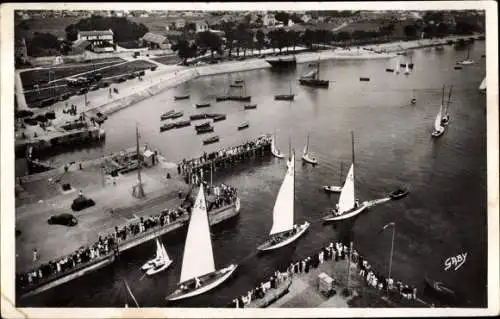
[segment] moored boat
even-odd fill
[[[177,118],[182,117],[184,113],[182,112],[184,111],[180,111],[176,112],[170,115],[170,119],[174,119]]]
[[[245,121],[241,123],[238,126],[238,130],[242,130],[248,128],[249,126],[249,122],[247,121]]]
[[[287,245],[293,242],[301,236],[309,228],[310,223],[306,221],[301,225],[294,224],[294,165],[294,154],[291,152],[289,161],[287,163],[287,171],[277,196],[273,210],[273,224],[269,234],[270,238],[256,249],[260,251],[266,251],[276,249]]]
[[[209,107],[212,105],[209,103],[197,103],[196,106],[196,108],[204,108]]]
[[[443,86],[442,96],[442,100],[440,106],[439,111],[435,119],[434,124],[434,129],[431,135],[433,137],[440,137],[444,133],[449,122],[448,105],[450,101],[451,93],[451,87],[450,90],[450,94],[448,102],[445,106],[444,104],[444,102],[445,86]]]
[[[173,123],[167,123],[163,125],[160,128],[160,132],[163,132],[174,128],[177,126]]]
[[[213,136],[209,138],[208,138],[204,140],[203,139],[203,144],[205,145],[215,143],[219,141],[219,136]]]
[[[486,92],[486,77],[484,77],[479,87],[479,91],[483,93]]]
[[[213,121],[216,122],[221,121],[226,119],[226,115],[224,114],[220,114],[216,115],[214,118],[213,116]]]
[[[172,115],[176,113],[176,111],[174,110],[170,110],[166,112],[161,115],[161,120],[165,120],[171,118]]]
[[[295,56],[290,57],[280,58],[266,59],[265,61],[270,64],[272,68],[280,69],[293,67],[296,66],[297,62]]]
[[[210,121],[207,121],[201,124],[195,125],[195,129],[199,129],[201,128],[208,127],[212,124],[211,123]]]
[[[300,85],[309,86],[309,87],[328,88],[329,86],[329,81],[327,80],[322,80],[319,78],[320,70],[319,65],[320,63],[318,58],[318,62],[315,65],[315,70],[301,77],[299,80]]]
[[[244,86],[241,84],[230,84],[230,87],[235,88],[241,88]]]
[[[230,96],[229,95],[228,100],[234,101],[238,101],[249,102],[251,101],[251,96],[246,96],[240,95],[242,96]]]
[[[185,245],[179,282],[175,291],[165,298],[167,301],[171,301],[183,299],[195,296],[206,292],[213,289],[226,281],[237,268],[238,264],[232,264],[219,270],[215,269],[213,250],[207,212],[205,196],[203,184],[201,184],[192,211],[189,223]]]
[[[462,65],[467,65],[474,64],[475,62],[474,60],[470,59],[470,49],[468,49],[467,52],[467,56],[464,60],[457,62],[457,64]]]
[[[207,114],[206,113],[202,113],[200,114],[195,114],[190,116],[190,120],[196,120],[205,119],[207,118]]]
[[[239,80],[235,80],[236,85],[237,84],[244,83],[244,80],[242,79],[237,79]]]
[[[294,96],[296,96],[293,94],[286,94],[282,95],[276,95],[274,96],[275,100],[288,101],[292,101],[294,100]]]
[[[184,121],[180,121],[172,123],[173,124],[175,125],[175,128],[179,128],[189,126],[191,125],[191,122],[188,120],[182,120]]]
[[[202,134],[209,133],[214,131],[214,127],[210,125],[209,126],[205,126],[200,128],[196,128],[197,135],[198,134]]]
[[[246,104],[248,105],[244,105],[244,109],[255,109],[257,108],[257,104]]]
[[[216,98],[216,102],[218,102],[230,100],[229,96],[217,96]]]
[[[189,99],[190,95],[188,94],[185,95],[175,96],[174,95],[174,100],[180,100]]]
[[[366,82],[370,81],[370,78],[368,77],[360,77],[359,81],[360,80],[361,81],[365,81]]]

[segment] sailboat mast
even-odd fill
[[[136,195],[139,199],[140,198],[144,197],[144,191],[143,187],[141,174],[142,160],[139,151],[139,135],[138,126],[136,123],[136,154],[138,162],[138,173],[137,171],[138,184],[136,190]]]
[[[446,115],[448,112],[448,108],[451,100],[452,88],[454,86],[450,86],[450,89],[448,99],[446,106]]]
[[[352,148],[352,160],[353,170],[354,168],[355,161],[354,144],[354,134],[352,130],[351,130]],[[353,187],[354,199],[356,199],[355,186],[355,174],[353,174]]]
[[[319,74],[320,70],[320,59],[318,56],[317,71],[315,76],[317,80],[318,79],[320,78]]]
[[[445,89],[445,85],[443,85],[442,94],[442,101],[441,105],[445,104],[444,103]]]

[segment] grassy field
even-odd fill
[[[44,89],[37,92],[35,91],[25,93],[26,101],[29,107],[38,107],[39,102],[54,96],[59,96],[65,93],[73,95],[80,89],[66,86],[64,82],[60,81],[57,86],[51,89]],[[130,73],[143,70],[148,69],[156,65],[144,60],[138,60],[122,64],[102,70],[96,72],[103,74],[103,80],[107,78],[130,74]],[[35,70],[31,71],[22,72],[21,76],[26,73],[28,73],[23,80],[23,85],[25,80],[32,80],[33,73],[41,76],[36,72],[40,70]],[[67,69],[63,69],[60,71],[66,72],[67,76],[83,72],[81,69],[75,72],[75,67]],[[86,71],[92,71],[92,66],[87,67]],[[64,77],[62,72],[59,73],[59,78]],[[44,70],[45,76],[47,76],[47,70]],[[93,72],[89,72],[88,76]]]
[[[111,66],[124,61],[121,59],[113,62],[106,62],[102,64],[97,65],[87,64],[82,65],[76,64],[72,64],[67,66],[61,67],[61,66],[50,68],[31,70],[23,72],[20,74],[24,89],[32,89],[34,84],[38,83],[40,87],[47,86],[46,84],[49,80],[49,72],[53,72],[53,75],[51,75],[51,80],[60,79],[70,76],[89,71],[103,67]]]
[[[160,63],[167,65],[172,65],[181,62],[181,59],[176,55],[167,55],[169,56],[164,56],[151,59],[153,60]]]

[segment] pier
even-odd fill
[[[266,134],[240,145],[224,148],[208,154],[206,153],[199,157],[189,160],[184,160],[177,165],[178,173],[185,177],[186,182],[190,181],[194,175],[198,174],[200,170],[207,171],[211,169],[221,169],[234,166],[239,163],[247,161],[253,158],[262,157],[271,154],[271,134]]]

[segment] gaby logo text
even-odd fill
[[[457,270],[465,263],[467,256],[468,253],[461,253],[459,255],[447,258],[444,263],[445,265],[444,271],[445,270],[446,271],[452,268],[453,266],[455,271]]]

